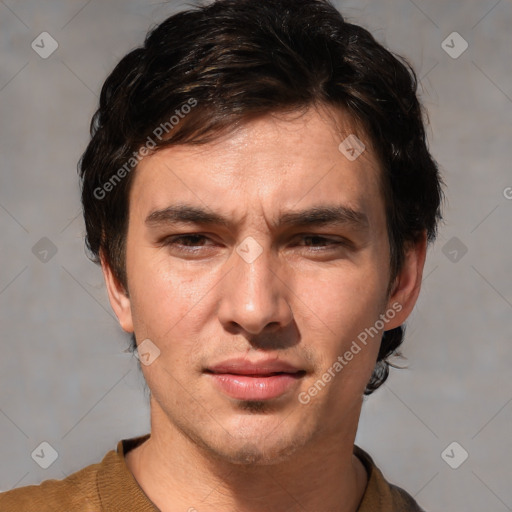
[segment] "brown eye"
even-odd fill
[[[319,246],[317,245],[325,246],[325,245],[333,243],[333,241],[328,239],[324,237],[313,235],[309,235],[311,236],[305,236],[304,239],[305,240],[309,242],[304,245],[309,246]]]
[[[342,240],[337,239],[333,239],[318,235],[313,234],[311,235],[304,235],[300,238],[306,243],[302,244],[306,247],[314,249],[333,249],[341,246],[345,246],[348,244]]]
[[[203,244],[197,242],[204,242],[207,238],[202,235],[182,235],[175,237],[168,243],[175,243],[183,245],[188,247],[193,246],[203,246]]]
[[[191,254],[194,254],[204,252],[212,247],[212,244],[206,243],[211,241],[209,238],[200,234],[189,234],[187,235],[177,235],[168,237],[162,241],[162,246],[170,247],[173,251]]]

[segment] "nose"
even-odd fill
[[[286,278],[279,270],[279,262],[265,249],[253,260],[247,260],[234,250],[232,256],[233,266],[221,282],[221,297],[218,312],[219,319],[225,329],[255,335],[274,332],[287,326],[294,319],[289,303],[291,284],[286,282]]]

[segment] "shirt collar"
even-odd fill
[[[116,452],[112,451],[107,454],[97,474],[98,491],[102,506],[107,510],[114,512],[124,512],[128,510],[136,510],[142,512],[160,512],[158,508],[152,503],[137,482],[126,464],[125,457],[126,453],[143,443],[150,437],[150,433],[129,439],[124,439],[118,442]],[[379,510],[388,510],[387,506],[391,504],[389,486],[369,455],[355,444],[353,453],[361,460],[367,472],[368,478],[367,486],[357,512],[363,512]]]
[[[150,433],[145,435],[119,441],[116,452],[112,451],[107,454],[97,474],[97,485],[102,509],[114,512],[124,512],[127,510],[136,510],[142,512],[159,512],[159,510],[149,499],[137,482],[126,464],[125,458],[125,454],[132,449],[146,441],[150,437]]]

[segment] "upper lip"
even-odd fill
[[[266,359],[258,361],[250,361],[246,359],[236,358],[238,359],[229,359],[215,365],[207,367],[206,371],[219,374],[256,375],[269,375],[279,373],[293,373],[304,372],[304,370],[284,361],[273,359]]]

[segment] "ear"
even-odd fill
[[[102,251],[100,251],[100,257],[101,265],[111,306],[114,311],[123,330],[129,333],[134,332],[131,310],[131,303],[127,292],[124,287],[115,276]]]
[[[395,328],[404,323],[412,311],[416,303],[421,287],[423,271],[426,256],[427,244],[427,237],[425,231],[421,237],[407,248],[402,269],[396,277],[393,284],[388,302],[386,307],[394,309],[397,313],[387,324],[386,330]]]

